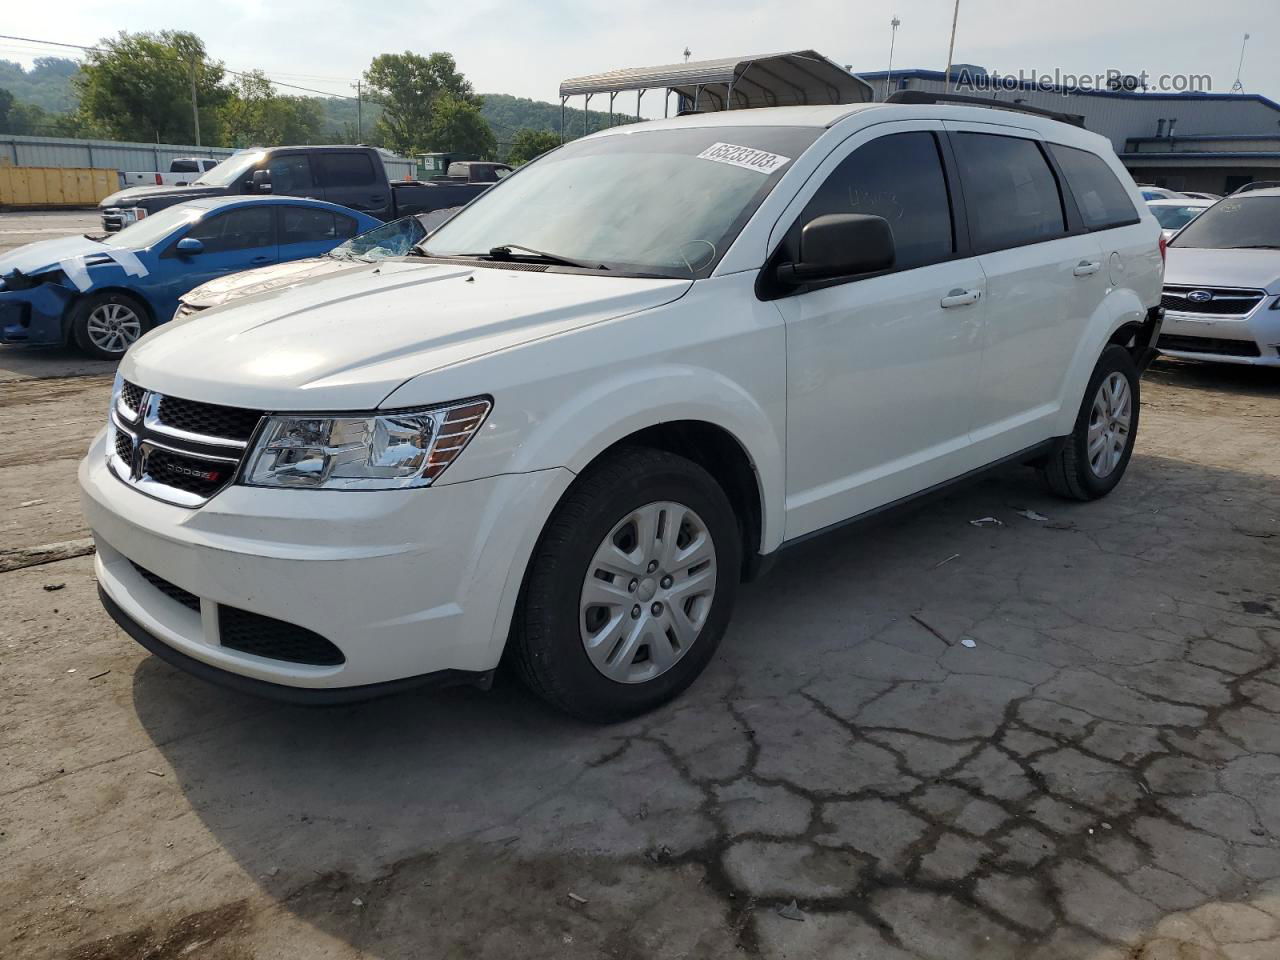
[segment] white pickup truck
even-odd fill
[[[168,172],[152,171],[119,171],[120,189],[143,185],[178,186],[186,185],[194,179],[217,165],[218,160],[210,158],[187,157],[170,160]]]

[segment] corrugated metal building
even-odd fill
[[[1015,89],[990,90],[983,87],[980,67],[953,67],[951,92],[1025,104],[1084,116],[1086,128],[1109,138],[1118,155],[1139,182],[1181,189],[1226,193],[1254,179],[1280,179],[1280,104],[1258,94],[1188,93],[1152,93],[1053,87],[1022,83]],[[858,74],[872,85],[876,100],[882,101],[892,92],[905,89],[944,93],[946,76],[942,71],[910,69]]]
[[[121,171],[166,171],[173,159],[184,157],[206,157],[221,160],[237,152],[230,148],[64,138],[5,135],[0,135],[0,163],[7,162],[24,167],[103,168]],[[415,161],[402,158],[383,150],[382,157],[389,176],[393,179],[412,178],[415,174]]]

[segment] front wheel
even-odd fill
[[[511,656],[530,689],[564,711],[592,722],[610,722],[643,713],[673,698],[691,684],[710,660],[728,624],[739,578],[742,547],[738,524],[726,495],[713,478],[697,464],[673,454],[643,447],[620,450],[582,474],[552,515],[531,560],[513,631]]]
[[[1106,495],[1119,483],[1129,463],[1137,433],[1140,404],[1140,387],[1138,370],[1129,351],[1119,345],[1110,345],[1103,351],[1087,388],[1071,434],[1040,469],[1051,490],[1061,496],[1078,500],[1092,500]]]
[[[123,293],[113,292],[85,297],[74,305],[71,320],[72,334],[78,346],[85,352],[98,359],[118,360],[148,327],[148,315],[144,306],[135,298]]]

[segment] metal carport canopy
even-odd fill
[[[813,104],[870,102],[874,97],[870,85],[838,64],[812,50],[687,62],[649,67],[622,69],[565,80],[559,87],[562,103],[567,97],[634,90],[665,89],[679,93],[699,112],[727,109]]]

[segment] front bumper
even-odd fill
[[[1160,354],[1186,359],[1260,366],[1280,366],[1280,309],[1271,309],[1277,298],[1274,294],[1267,294],[1251,312],[1243,316],[1219,316],[1166,310],[1162,339],[1158,344]]]
[[[0,343],[59,344],[65,341],[63,318],[75,292],[57,283],[41,283],[24,289],[0,290]]]
[[[568,470],[555,469],[417,489],[372,492],[273,490],[232,485],[197,510],[159,502],[121,483],[106,467],[101,433],[80,467],[82,506],[97,543],[96,575],[113,615],[147,647],[140,633],[169,648],[211,670],[272,685],[318,692],[354,688],[357,699],[371,694],[375,686],[450,670],[474,676],[496,668],[521,577],[543,521],[573,476]],[[316,632],[338,647],[345,659],[336,665],[289,662],[232,649],[221,644],[219,612],[228,606]],[[160,574],[170,585],[199,599],[195,610],[153,584],[138,568]]]

